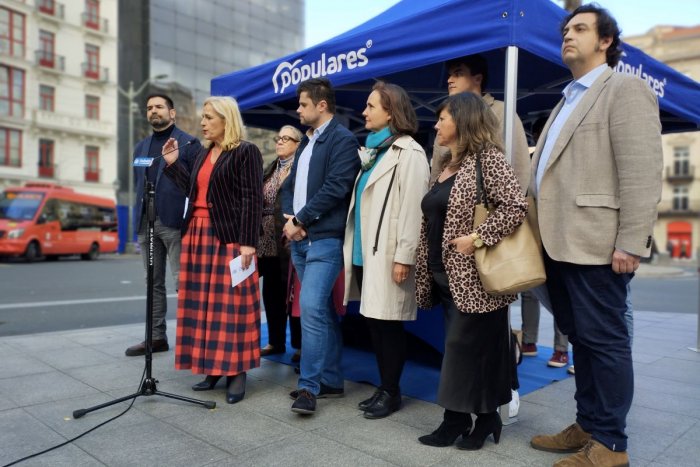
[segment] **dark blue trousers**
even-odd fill
[[[632,402],[634,381],[630,339],[625,318],[627,286],[634,274],[615,274],[610,265],[580,265],[552,260],[545,252],[545,262],[548,289],[556,322],[562,332],[568,336],[573,348],[575,371],[577,411],[577,421],[584,431],[613,451],[627,451],[627,437],[625,433],[626,417]]]

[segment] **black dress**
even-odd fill
[[[448,410],[465,413],[490,413],[511,400],[511,378],[512,364],[509,346],[508,308],[504,307],[487,313],[463,313],[456,307],[449,288],[449,280],[442,264],[442,236],[449,195],[456,177],[452,176],[441,183],[436,182],[424,198],[421,206],[427,222],[427,232],[429,265],[433,278],[435,291],[444,310],[446,337],[438,393],[437,403]]]

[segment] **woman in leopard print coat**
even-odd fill
[[[416,294],[419,307],[428,309],[440,301],[445,315],[446,338],[437,403],[445,408],[443,423],[434,432],[418,439],[423,443],[434,446],[450,446],[462,435],[457,447],[470,450],[480,449],[490,433],[497,443],[501,433],[501,421],[496,409],[511,400],[511,362],[508,305],[516,300],[516,295],[492,296],[486,293],[480,281],[473,254],[476,248],[496,244],[521,224],[527,213],[527,203],[511,167],[503,155],[500,139],[500,128],[495,116],[479,96],[471,93],[452,95],[438,108],[437,138],[439,145],[450,147],[452,159],[422,201],[423,219],[416,261]],[[484,223],[473,230],[473,217],[476,200],[476,158],[481,160],[484,185],[489,204],[494,208]],[[473,432],[471,416],[472,412],[477,415]]]

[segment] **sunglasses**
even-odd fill
[[[286,143],[290,141],[298,142],[300,141],[296,139],[286,135],[284,136],[276,136],[273,138],[275,142],[275,143],[279,143],[281,141],[284,143]]]

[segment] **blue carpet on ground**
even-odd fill
[[[554,382],[572,377],[566,373],[567,368],[553,368],[547,366],[547,362],[552,353],[552,348],[538,346],[538,357],[524,357],[518,371],[520,386],[519,393],[521,397]],[[434,403],[436,400],[440,369],[439,366],[420,363],[410,360],[406,362],[401,381],[401,390],[404,395]],[[374,353],[346,345],[343,350],[342,367],[345,379],[360,383],[365,383],[376,386],[380,383]],[[286,354],[279,354],[265,357],[270,360],[290,365],[295,365],[290,361],[294,351],[290,344],[288,335],[287,350]],[[267,333],[267,327],[264,323],[261,327],[261,341],[265,346],[268,340]]]

